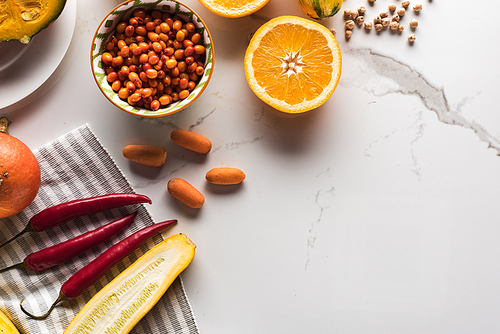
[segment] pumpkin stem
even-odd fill
[[[0,132],[7,134],[9,134],[8,130],[8,126],[11,122],[4,116],[3,115],[0,119]]]

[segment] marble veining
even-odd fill
[[[361,88],[379,97],[389,94],[400,94],[412,96],[417,96],[428,110],[435,112],[440,122],[450,125],[456,125],[472,131],[477,135],[478,139],[486,143],[488,147],[494,149],[500,156],[500,140],[493,135],[483,126],[475,121],[464,116],[461,109],[471,98],[469,97],[461,101],[454,108],[450,105],[444,89],[432,83],[413,67],[393,57],[380,53],[368,48],[357,48],[344,51],[345,57],[349,57],[349,60],[355,62],[357,66],[352,66],[340,82],[340,85],[347,87],[356,87]]]
[[[322,222],[324,212],[331,207],[332,201],[334,194],[335,187],[331,184],[331,180],[333,176],[333,172],[329,166],[327,169],[319,173],[316,177],[316,185],[317,183],[319,188],[314,196],[314,203],[319,209],[319,213],[316,218],[311,221],[308,233],[306,258],[306,262],[304,268],[306,271],[310,262],[310,251],[314,248],[317,236],[316,230],[316,226]]]

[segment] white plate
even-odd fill
[[[67,51],[71,41],[75,27],[77,5],[75,0],[68,0],[63,11],[56,21],[51,25],[33,37],[32,41],[29,44],[25,45],[17,41],[0,42],[0,109],[11,105],[21,100],[32,93],[44,83],[57,68]]]

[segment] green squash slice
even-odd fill
[[[36,34],[47,27],[58,18],[65,6],[67,0],[0,0],[0,41],[18,40],[23,43],[27,44],[31,39]]]

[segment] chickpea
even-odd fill
[[[413,42],[416,40],[416,36],[413,34],[409,36],[408,37],[408,41],[412,43]]]
[[[347,20],[345,23],[345,29],[350,30],[352,30],[353,29],[355,24],[353,20]],[[199,45],[195,46],[195,53],[199,54],[198,53],[197,51],[196,53],[196,49],[198,46]]]
[[[416,10],[417,12],[422,10],[422,4],[416,4],[416,6],[415,4],[413,8],[415,12]]]
[[[409,23],[410,27],[414,29],[418,27],[418,21],[414,19],[412,19]]]

